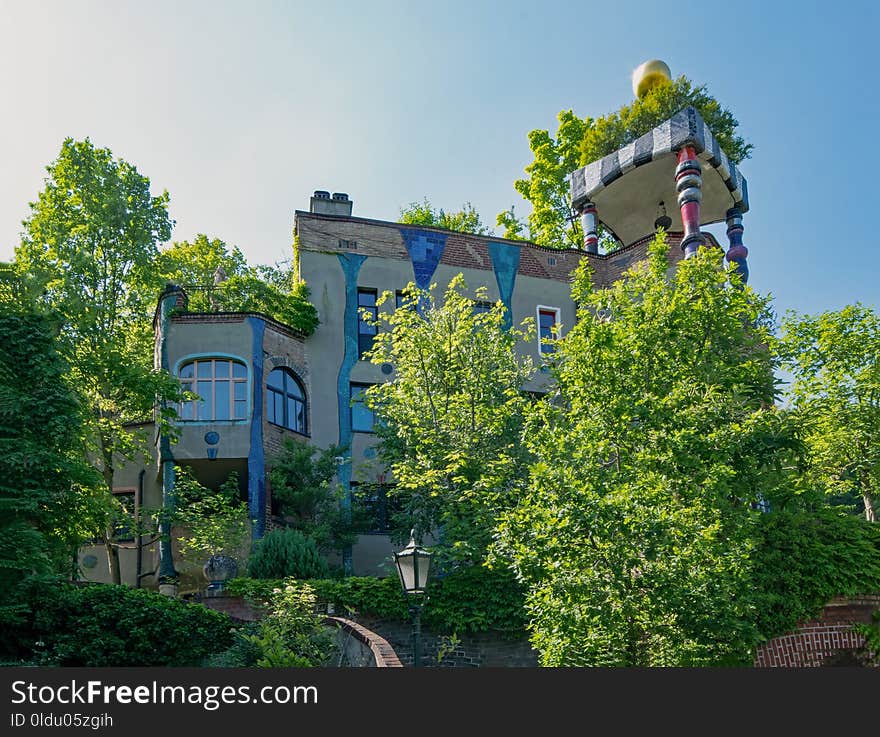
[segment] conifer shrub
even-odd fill
[[[287,528],[280,528],[272,531],[256,543],[248,567],[248,573],[254,579],[280,579],[290,577],[299,579],[322,578],[328,575],[328,567],[321,555],[315,542],[298,530]]]

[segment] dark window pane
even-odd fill
[[[215,399],[215,412],[213,420],[226,420],[230,419],[230,396],[229,381],[216,381],[214,385]]]
[[[367,432],[372,432],[374,423],[374,413],[363,404],[363,393],[366,387],[360,386],[351,386],[351,393],[352,400],[351,411],[352,431]]]
[[[288,394],[301,400],[304,400],[304,395],[298,381],[292,376],[288,375],[287,377],[287,390]]]
[[[234,415],[234,419],[246,419],[246,401],[242,400],[236,400],[234,403],[235,414]]]
[[[372,290],[366,290],[358,289],[358,305],[362,307],[371,307],[376,305],[377,297],[376,291]]]
[[[182,366],[180,370],[179,376],[182,378],[189,378],[193,377],[194,373],[194,363],[190,362]]]
[[[229,372],[230,362],[223,360],[216,360],[215,363],[215,378],[229,378]]]
[[[283,395],[279,393],[275,393],[273,396],[275,419],[276,424],[284,426],[284,404]]]
[[[208,361],[201,361],[197,362],[197,376],[200,378],[210,378],[212,375],[211,371],[212,369],[212,363],[209,359]]]
[[[238,362],[233,362],[232,366],[233,370],[233,378],[247,378],[247,369],[245,365]]]
[[[197,419],[202,420],[212,420],[211,413],[212,389],[212,382],[208,381],[198,381],[196,390],[200,397],[198,404],[198,415]]]
[[[302,403],[297,403],[296,414],[295,429],[304,434],[307,432],[305,410],[305,405]]]
[[[246,392],[247,384],[244,382],[233,382],[234,396],[235,400],[246,400]]]
[[[191,420],[195,419],[194,414],[194,403],[191,401],[186,401],[181,406],[181,410],[180,415],[182,420]]]
[[[274,369],[269,375],[267,382],[268,387],[279,391],[283,391],[284,383],[284,374],[281,369]]]

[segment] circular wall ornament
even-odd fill
[[[392,364],[388,363],[383,363],[380,368],[381,372],[386,375],[390,375],[394,370]]]
[[[92,569],[97,566],[98,560],[96,556],[91,554],[83,556],[82,563],[83,567],[87,569]]]
[[[204,441],[209,445],[215,445],[219,442],[220,438],[220,434],[215,431],[208,431],[204,437]]]

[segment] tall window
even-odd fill
[[[374,428],[375,418],[373,411],[368,408],[364,403],[364,392],[370,385],[358,384],[351,384],[350,388],[351,408],[351,426],[353,431],[358,432],[373,432]]]
[[[558,308],[538,306],[538,312],[539,352],[543,354],[553,353],[556,347],[550,342],[556,338],[555,330],[559,322],[559,312]]]
[[[307,417],[306,396],[302,385],[296,376],[287,368],[276,368],[269,375],[267,383],[267,418],[270,423],[284,427],[304,435],[307,434]]]
[[[181,402],[179,412],[181,420],[221,421],[226,420],[245,420],[247,413],[247,367],[237,360],[208,358],[194,360],[181,366],[179,372],[179,376],[183,389],[198,394],[199,399]]]
[[[376,289],[358,288],[358,356],[361,360],[365,352],[369,351],[373,346],[374,338],[377,332],[376,324],[371,324],[365,320],[365,314],[373,323],[378,317],[377,299],[378,293]]]

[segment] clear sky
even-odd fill
[[[344,2],[152,2],[0,2],[0,90],[4,103],[0,127],[5,144],[0,191],[0,260],[10,259],[24,218],[64,137],[86,138],[134,164],[150,178],[154,191],[169,190],[175,241],[203,232],[239,246],[253,263],[271,263],[289,256],[294,209],[306,209],[313,189],[349,192],[357,216],[395,220],[401,206],[427,196],[435,206],[454,210],[469,200],[491,227],[497,213],[515,203],[520,214],[529,211],[511,186],[531,159],[525,135],[534,128],[554,129],[560,109],[597,117],[631,101],[630,72],[644,59],[660,58],[710,91],[734,112],[755,152],[740,168],[748,179],[751,209],[744,220],[753,287],[775,295],[777,312],[833,309],[858,300],[880,308],[878,174],[877,34],[880,12],[871,2],[628,2]]]

